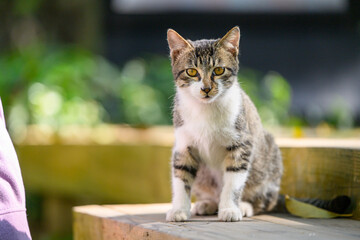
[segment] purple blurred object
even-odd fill
[[[10,138],[6,129],[4,116],[2,107],[1,98],[0,101],[0,240],[30,240],[31,238],[27,220],[25,204],[25,193],[20,168],[15,150]]]

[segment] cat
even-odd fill
[[[240,86],[237,79],[239,64],[238,56],[239,52],[240,30],[236,25],[221,39],[211,40],[204,39],[195,41],[186,40],[170,28],[167,33],[167,37],[170,53],[172,71],[176,88],[173,111],[173,122],[175,130],[175,142],[172,153],[172,208],[166,215],[166,221],[187,221],[191,215],[191,193],[195,194],[197,201],[192,210],[192,214],[203,215],[210,215],[218,213],[219,221],[240,221],[245,216],[249,217],[258,213],[272,210],[276,204],[283,170],[282,160],[280,151],[271,134],[263,129],[259,115],[253,103]]]

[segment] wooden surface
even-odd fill
[[[343,146],[341,145],[338,146],[329,144],[329,147],[323,146],[310,145],[301,147],[294,147],[292,143],[289,147],[282,143],[281,149],[284,165],[284,173],[281,184],[281,193],[300,198],[311,198],[330,199],[340,195],[346,195],[352,197],[353,219],[360,219],[360,148],[348,145]],[[305,144],[300,140],[298,144]]]
[[[137,145],[27,145],[17,146],[17,151],[24,180],[25,190],[55,196],[61,196],[67,198],[86,199],[90,202],[142,203],[167,202],[170,200],[171,191],[169,183],[170,175],[169,161],[172,148],[168,147],[151,145],[142,145]]]
[[[18,153],[26,190],[31,192],[44,193],[53,197],[58,197],[87,200],[82,204],[93,203],[140,203],[169,202],[171,198],[170,173],[170,162],[171,145],[129,144],[119,145],[21,145],[16,147]],[[344,194],[350,196],[354,203],[354,218],[360,219],[360,140],[282,139],[277,139],[282,151],[284,166],[284,174],[282,180],[281,193],[296,197],[329,199],[337,195]]]
[[[215,216],[203,217],[192,217],[190,221],[178,223],[165,222],[165,212],[170,208],[170,204],[149,204],[145,205],[96,205],[77,207],[73,208],[74,223],[73,227],[75,240],[100,240],[131,239],[197,239],[201,240],[216,239],[252,239],[256,240],[261,239],[265,240],[284,239],[316,239],[325,240],[340,239],[345,240],[360,239],[360,221],[356,221],[349,219],[303,219],[284,214],[263,215],[255,216],[251,218],[245,218],[240,222],[229,223],[223,222],[219,222]]]
[[[29,212],[30,215],[42,214],[40,224],[54,232],[71,232],[71,206],[93,204],[105,204],[169,202],[171,198],[170,173],[170,159],[171,149],[174,139],[172,127],[139,128],[135,129],[127,126],[102,125],[94,128],[78,127],[64,127],[57,133],[43,126],[34,126],[27,129],[25,137],[21,135],[20,139],[14,139],[19,159],[27,194],[34,195],[36,199],[42,199],[37,204],[42,204],[41,213]],[[352,197],[355,209],[354,218],[360,220],[360,137],[360,129],[341,131],[334,131],[326,127],[313,129],[269,129],[274,133],[282,150],[285,169],[280,192],[298,197],[306,197],[329,198],[339,194],[346,194]],[[313,137],[332,137],[330,139],[321,139]],[[312,137],[306,138],[294,139],[293,137]]]

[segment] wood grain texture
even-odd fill
[[[27,191],[31,191],[71,198],[89,199],[87,201],[98,202],[139,203],[166,202],[170,201],[171,192],[170,183],[170,168],[169,162],[171,151],[170,147],[143,145],[39,145],[34,146],[30,145],[24,145],[22,146],[17,146],[17,150],[25,184]]]
[[[77,207],[73,208],[73,221],[74,239],[81,240],[116,240],[121,239],[125,240],[136,239],[146,239],[150,240],[167,239],[174,240],[183,239],[171,234],[171,231],[167,232],[158,231],[155,229],[145,227],[151,221],[157,221],[158,214],[151,214],[152,218],[149,218],[150,214],[134,215],[130,215],[121,211],[121,208],[117,210],[107,206],[103,206],[91,205],[93,206]],[[144,205],[138,205],[139,209],[144,209]],[[126,212],[130,212],[135,209],[124,210]],[[151,204],[148,206],[151,208]]]
[[[281,193],[300,198],[313,198],[330,199],[336,196],[345,195],[352,197],[354,212],[353,219],[360,219],[360,149],[342,148],[310,147],[281,147],[283,157],[284,167],[284,173],[281,186]]]
[[[173,223],[165,222],[165,212],[171,207],[170,204],[150,204],[146,205],[122,205],[88,206],[76,207],[73,209],[74,215],[74,240],[113,239],[197,239],[201,240],[214,239],[256,239],[272,240],[277,239],[281,236],[282,239],[320,239],[333,240],[337,239],[350,240],[360,239],[360,222],[348,219],[325,219],[320,220],[316,219],[302,219],[283,214],[265,215],[261,215],[250,218],[245,218],[243,221],[230,223],[224,222],[219,222],[215,216],[201,217],[194,215],[190,221],[178,223]]]
[[[84,199],[88,202],[95,203],[140,203],[169,202],[171,198],[170,173],[170,164],[171,146],[167,145],[133,144],[109,145],[20,145],[16,147],[18,153],[26,190],[43,194],[74,199]],[[360,219],[360,140],[336,140],[278,139],[282,152],[285,169],[280,192],[295,197],[311,197],[328,199],[341,194],[349,195],[353,200],[355,211],[354,218]]]

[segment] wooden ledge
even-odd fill
[[[309,239],[309,238],[330,240],[335,239],[350,240],[360,239],[360,221],[348,219],[303,219],[284,214],[261,215],[250,218],[245,218],[240,222],[229,223],[223,222],[219,222],[215,216],[201,217],[198,216],[192,217],[190,221],[178,223],[165,222],[165,212],[171,207],[170,204],[149,204],[143,205],[137,204],[135,205],[94,205],[77,207],[73,208],[74,222],[74,240],[104,240],[127,239],[199,239],[262,239],[267,240],[280,239]]]
[[[90,203],[112,202],[117,203],[143,203],[166,202],[171,201],[170,170],[169,162],[171,154],[171,146],[139,144],[135,145],[113,145],[21,145],[17,147],[18,154],[27,191],[39,192],[49,195],[85,199]],[[354,219],[360,219],[360,140],[338,139],[276,139],[280,146],[284,165],[284,172],[281,185],[281,193],[300,198],[315,198],[330,199],[339,195],[346,195],[352,198],[354,205]]]
[[[298,138],[300,139],[292,138],[276,138],[276,141],[280,148],[328,148],[349,149],[355,149],[359,150],[360,148],[360,139],[351,138],[349,139],[340,139],[318,138]]]

